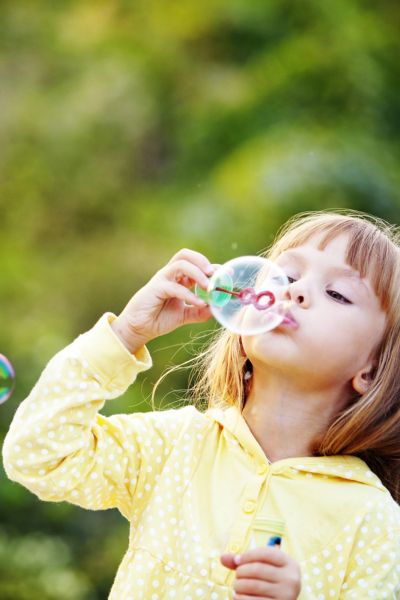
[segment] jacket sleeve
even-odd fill
[[[145,345],[132,356],[109,326],[116,315],[105,313],[91,330],[81,335],[50,360],[30,394],[17,409],[3,446],[4,467],[9,478],[24,486],[43,500],[58,502],[65,500],[89,509],[105,509],[117,507],[126,518],[130,519],[134,498],[144,502],[151,491],[176,438],[177,428],[189,416],[187,409],[116,415],[107,418],[99,413],[106,400],[120,396],[135,380],[139,373],[153,366],[150,355]]]
[[[367,514],[364,520],[360,525],[357,536],[354,542],[353,552],[342,588],[343,592],[340,597],[344,600],[364,600],[371,597],[376,600],[387,599],[400,600],[400,508],[391,498],[380,503],[374,510]]]

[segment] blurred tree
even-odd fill
[[[400,6],[393,0],[359,0],[252,2],[245,0],[136,0],[37,2],[4,0],[0,5],[0,201],[2,220],[0,243],[0,298],[3,318],[0,333],[0,351],[10,358],[18,372],[15,395],[1,408],[0,432],[3,437],[18,404],[29,392],[49,358],[81,332],[91,327],[104,310],[119,311],[135,291],[182,246],[193,247],[217,263],[242,254],[255,254],[270,243],[277,228],[293,213],[303,210],[336,207],[358,208],[398,223],[400,209],[398,168],[400,151],[398,29]],[[28,597],[96,600],[106,596],[127,542],[128,526],[115,512],[91,513],[70,506],[44,504],[1,474],[0,510],[1,597],[22,600]],[[152,385],[167,365],[188,359],[216,325],[210,322],[202,326],[186,327],[150,344],[155,366],[131,390],[105,408],[105,413],[148,409]],[[187,371],[173,375],[160,386],[159,404],[178,403],[189,378]],[[34,564],[25,558],[34,554]]]

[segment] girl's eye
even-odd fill
[[[337,300],[342,303],[347,304],[351,304],[351,301],[350,301],[341,294],[333,290],[328,290],[327,292],[333,299]]]
[[[327,293],[335,300],[341,303],[346,304],[352,304],[352,302],[338,292],[333,290],[328,290]],[[296,280],[292,277],[288,275],[287,274],[287,278],[289,282],[289,284],[294,283]]]

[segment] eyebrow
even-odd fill
[[[362,280],[358,272],[352,268],[344,267],[333,267],[328,270],[332,273],[351,279],[357,283],[369,294],[369,290],[366,284]],[[290,250],[283,251],[280,256],[284,258],[288,256],[296,259],[303,264],[307,264],[307,259],[298,251],[288,249]]]

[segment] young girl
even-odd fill
[[[179,409],[105,417],[99,413],[105,401],[120,396],[142,371],[153,366],[146,343],[184,324],[207,321],[212,313],[190,290],[195,282],[205,289],[214,266],[200,253],[182,249],[135,294],[119,316],[106,312],[96,324],[51,359],[28,398],[18,408],[3,447],[6,473],[45,501],[66,501],[91,509],[118,508],[131,524],[129,546],[121,564],[109,598],[113,600],[160,599],[266,599],[287,600],[400,598],[400,265],[398,230],[378,220],[349,211],[302,214],[284,227],[268,255],[289,275],[286,297],[295,303],[290,318],[277,328],[262,334],[243,336],[223,330],[200,358],[203,371],[194,392],[209,405],[203,412],[190,405]],[[282,545],[266,546],[271,535],[282,539]]]

